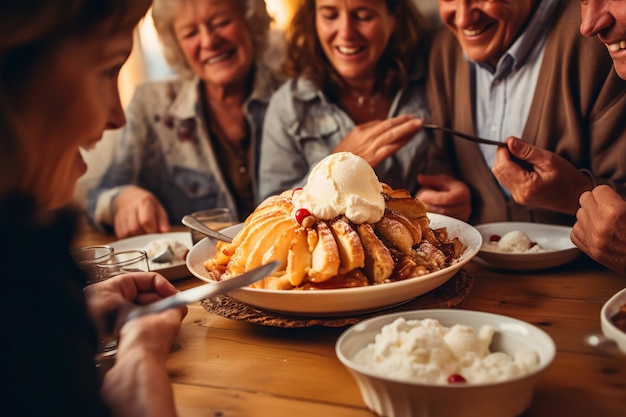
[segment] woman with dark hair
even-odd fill
[[[87,170],[79,148],[94,146],[106,128],[117,128],[125,123],[117,86],[119,70],[131,52],[133,28],[145,14],[151,2],[147,0],[28,0],[16,2],[1,2],[0,9],[0,248],[2,254],[2,293],[0,302],[2,375],[6,382],[2,390],[2,415],[8,416],[176,416],[171,386],[165,364],[186,309],[173,309],[159,314],[130,321],[120,328],[115,363],[100,382],[95,363],[98,325],[122,303],[144,304],[175,293],[176,289],[161,275],[154,273],[137,273],[122,275],[85,287],[85,278],[69,254],[77,213],[65,206],[71,201],[77,179]]]
[[[421,130],[422,119],[429,118],[424,86],[429,33],[425,21],[411,0],[303,0],[294,17],[287,38],[287,55],[284,67],[291,77],[272,97],[266,114],[260,163],[260,193],[262,199],[290,188],[303,186],[313,166],[331,152],[349,151],[364,158],[375,170],[380,180],[395,188],[403,188],[416,191],[417,177],[423,165],[423,154],[430,141],[428,133]],[[469,192],[461,182],[454,194]]]

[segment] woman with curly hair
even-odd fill
[[[287,53],[284,69],[291,78],[274,94],[267,110],[260,161],[260,187],[262,199],[290,188],[303,186],[313,165],[332,152],[349,151],[364,158],[375,170],[380,180],[396,188],[404,188],[415,191],[423,153],[430,140],[427,132],[421,130],[422,119],[429,117],[424,87],[429,34],[426,22],[411,0],[303,0],[293,18],[291,28],[287,33]]]

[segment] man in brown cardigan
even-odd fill
[[[580,198],[580,208],[576,214],[577,222],[574,226],[571,235],[572,241],[582,250],[593,258],[617,272],[626,273],[626,201],[611,188],[606,185],[602,185],[594,188],[592,192],[585,192]],[[581,2],[582,20],[579,31],[584,35],[590,37],[597,36],[600,41],[605,44],[614,63],[616,72],[621,78],[626,79],[626,1],[617,2],[606,0],[589,0]],[[624,114],[626,119],[626,108]]]
[[[516,114],[502,113],[509,126],[518,124],[519,132],[509,132],[494,124],[493,129],[503,135],[492,139],[504,140],[509,136],[521,137],[523,141],[508,138],[508,148],[500,148],[487,163],[489,150],[481,150],[480,145],[449,136],[439,135],[429,159],[428,173],[454,175],[467,183],[472,191],[470,224],[500,221],[527,221],[572,225],[580,195],[598,183],[608,183],[622,195],[626,192],[626,118],[622,115],[626,104],[626,83],[614,74],[611,60],[597,41],[580,36],[578,29],[580,21],[580,6],[569,0],[518,0],[514,2],[470,2],[453,0],[440,2],[440,14],[447,27],[437,34],[430,53],[428,91],[433,123],[472,134],[489,132],[492,126],[476,125],[477,118],[483,121],[493,115],[478,105],[489,101],[490,91],[476,91],[476,85],[486,85],[476,78],[482,69],[492,67],[496,72],[505,62],[506,55],[520,54],[519,49],[511,52],[532,27],[537,32],[545,26],[545,34],[535,34],[540,49],[525,62],[513,62],[508,73],[492,82],[491,87],[496,89],[512,79],[528,65],[537,69],[520,84],[524,90],[516,92],[514,83],[510,81],[505,99],[516,100],[509,104]],[[421,184],[429,184],[417,193],[429,210],[435,212],[450,202],[437,200],[437,191],[446,189],[446,183],[437,183],[438,176],[418,177]],[[525,142],[549,151],[551,156],[529,168],[518,164],[511,155],[524,156]],[[549,25],[537,25],[538,10],[542,10]]]

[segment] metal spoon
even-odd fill
[[[162,251],[153,256],[149,259],[149,262],[154,263],[168,263],[172,261],[174,259],[175,255],[170,245],[166,245],[168,246]]]
[[[229,243],[232,242],[232,238],[226,235],[212,229],[207,226],[194,217],[190,215],[186,215],[182,218],[181,222],[185,225],[203,234],[218,240],[224,241]]]
[[[623,356],[624,355],[619,348],[617,344],[614,340],[608,338],[602,334],[590,334],[585,337],[585,343],[590,346],[594,347],[603,352],[608,354],[615,355]]]

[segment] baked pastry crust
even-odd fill
[[[384,216],[376,223],[353,224],[344,215],[328,220],[317,220],[307,228],[299,224],[294,215],[294,206],[291,200],[292,190],[285,191],[279,196],[267,200],[254,211],[245,221],[242,229],[230,243],[218,242],[216,255],[204,262],[212,278],[218,280],[240,274],[272,260],[280,260],[280,265],[277,272],[252,286],[260,288],[294,290],[338,288],[380,284],[422,275],[442,269],[459,257],[463,249],[463,243],[456,238],[449,239],[445,230],[432,230],[424,205],[406,190],[395,190],[382,183],[383,194],[386,206]]]

